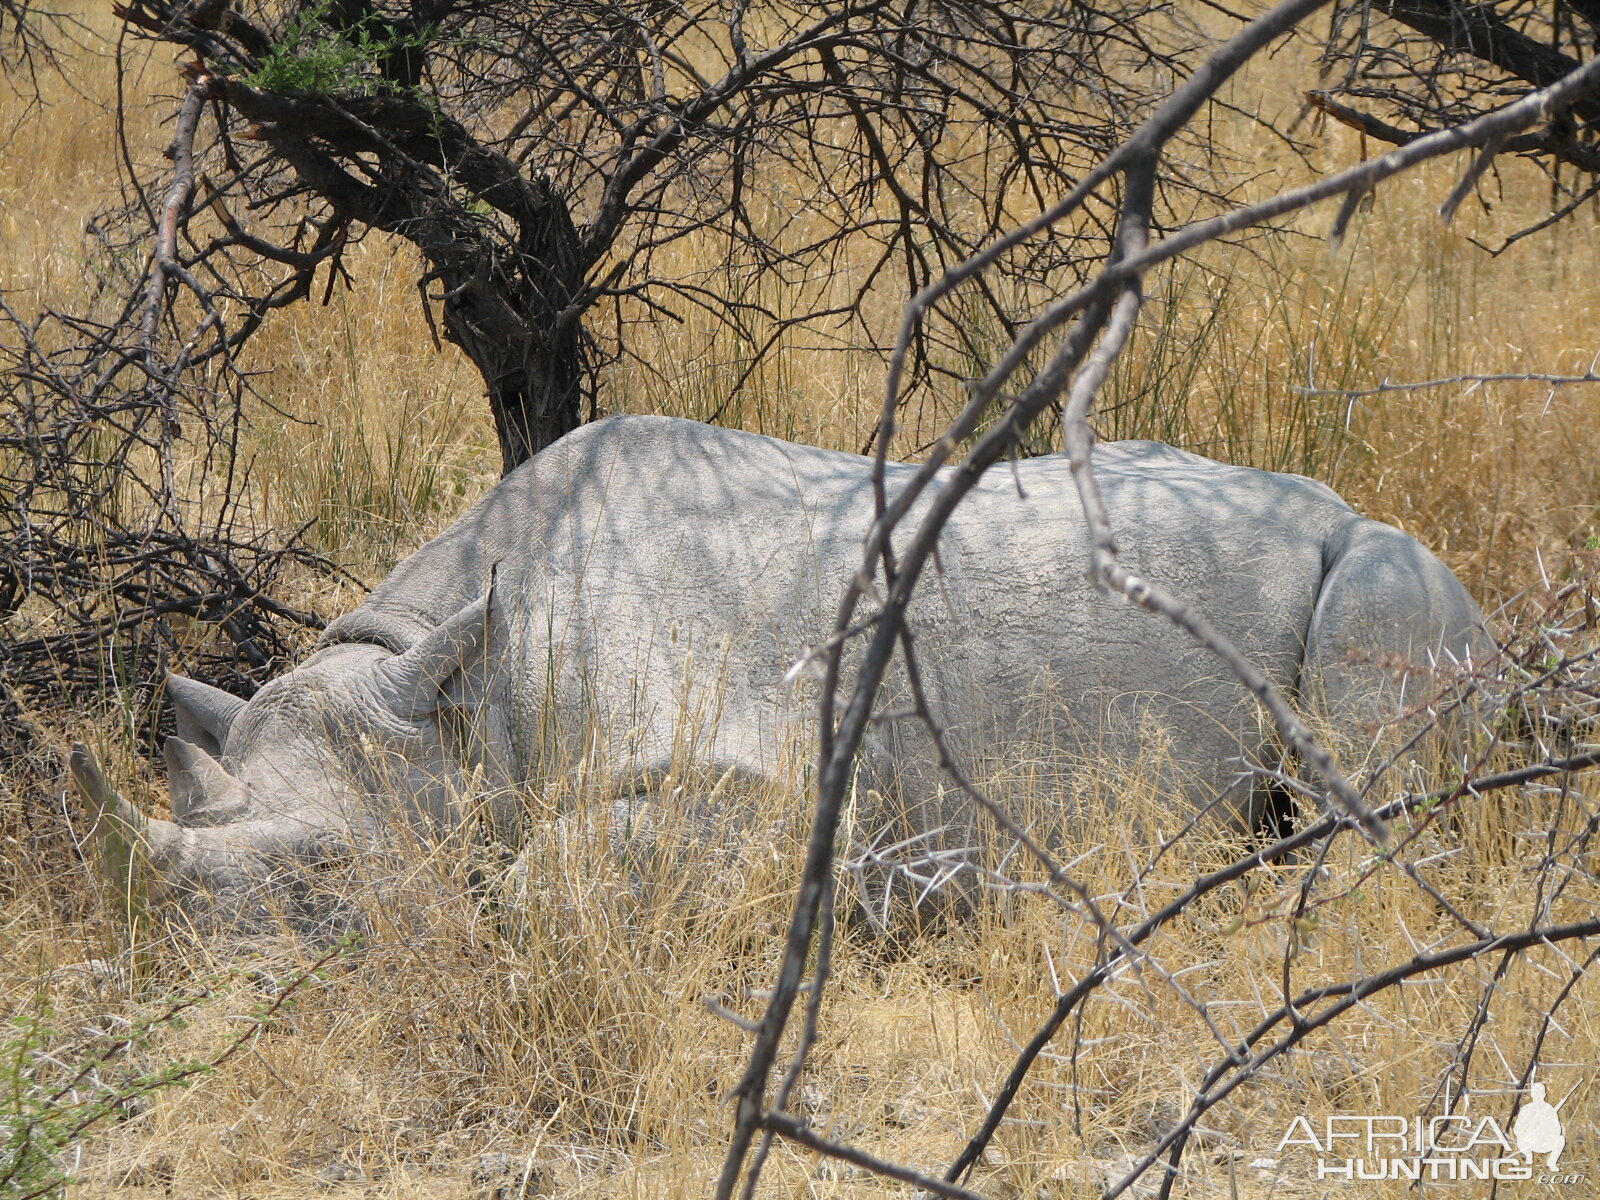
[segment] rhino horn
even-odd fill
[[[120,890],[132,880],[132,849],[137,848],[152,866],[164,871],[176,865],[183,842],[182,831],[170,822],[148,818],[119,794],[105,777],[93,752],[84,743],[73,743],[69,762],[72,774],[79,788],[93,808],[95,833],[104,841],[108,863],[113,867],[111,883]]]
[[[168,770],[170,798],[173,813],[179,825],[190,827],[216,825],[239,819],[249,806],[249,791],[247,785],[228,773],[220,763],[203,749],[179,737],[166,739],[164,748]]]
[[[432,630],[414,646],[382,664],[379,669],[395,710],[406,718],[416,720],[437,711],[443,699],[442,688],[451,677],[479,656],[484,644],[493,590],[492,586],[481,598],[465,606],[443,623]]]
[[[246,705],[245,701],[205,683],[170,672],[166,678],[168,696],[173,705],[178,736],[211,754],[221,754],[232,724]]]

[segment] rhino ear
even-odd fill
[[[239,819],[250,805],[247,785],[232,776],[206,751],[180,738],[167,738],[164,749],[168,769],[170,801],[174,817],[179,825],[192,827],[222,824]]]
[[[246,702],[208,684],[169,672],[167,676],[167,692],[173,706],[178,737],[211,755],[220,755],[226,742],[228,731]]]
[[[408,650],[383,663],[379,670],[382,682],[396,712],[408,719],[417,720],[436,712],[445,701],[445,687],[453,676],[468,669],[483,657],[493,591],[492,587],[479,599],[465,606]]]

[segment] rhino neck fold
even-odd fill
[[[391,611],[384,611],[362,607],[331,621],[315,645],[320,650],[334,646],[354,643],[375,645],[401,655],[418,643],[434,627],[422,615],[410,619]]]

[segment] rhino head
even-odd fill
[[[354,911],[318,878],[383,837],[396,817],[436,828],[451,821],[463,780],[462,742],[452,703],[474,664],[482,661],[490,599],[486,593],[400,653],[367,642],[334,644],[265,686],[249,703],[182,675],[168,676],[168,694],[175,711],[177,734],[165,743],[172,821],[147,817],[112,788],[86,745],[75,743],[69,760],[74,779],[92,807],[117,889],[152,887],[152,899],[172,898],[202,929],[265,930],[286,924],[297,933],[328,933],[350,925]]]

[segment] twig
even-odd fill
[[[851,1163],[876,1175],[912,1185],[937,1195],[948,1197],[952,1200],[987,1200],[981,1194],[846,1145],[822,1137],[796,1118],[780,1113],[768,1113],[762,1118],[761,1125],[789,1140],[827,1156]]]
[[[1541,383],[1557,386],[1600,383],[1600,375],[1590,371],[1580,375],[1568,375],[1529,372],[1525,373],[1466,374],[1419,381],[1398,383],[1386,381],[1372,388],[1356,389],[1323,388],[1292,385],[1291,390],[1304,395],[1336,396],[1349,399],[1360,399],[1393,392],[1422,390],[1469,384],[1474,386],[1493,383],[1511,383],[1520,382]]]

